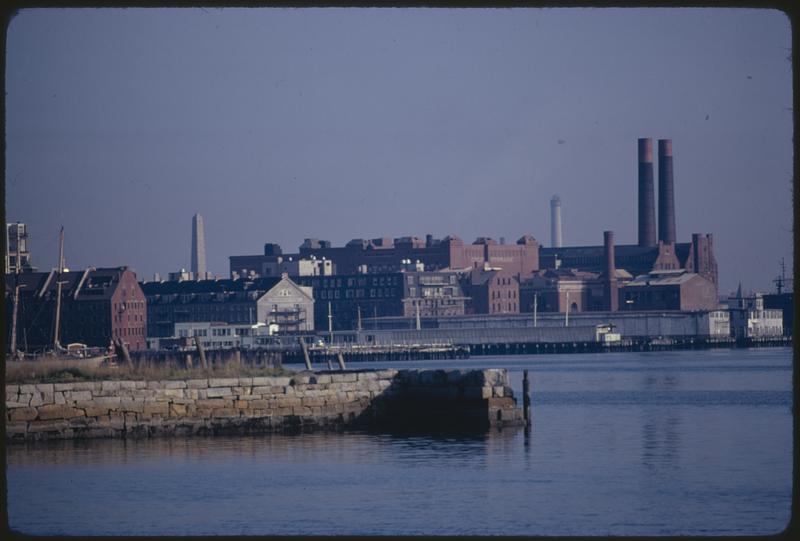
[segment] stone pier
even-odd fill
[[[92,381],[65,383],[6,385],[6,440],[11,442],[50,439],[93,438],[113,438],[256,433],[293,431],[362,429],[377,430],[486,430],[490,428],[523,425],[522,412],[517,406],[504,369],[482,370],[361,370],[330,372],[302,372],[289,377],[251,377],[145,381]]]

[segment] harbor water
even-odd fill
[[[482,357],[463,360],[362,363],[357,367],[434,368],[507,368],[516,395],[521,393],[523,368],[530,370],[533,422],[531,430],[507,429],[476,436],[397,436],[389,434],[343,433],[60,442],[7,445],[7,508],[11,528],[32,535],[415,535],[763,535],[781,532],[790,520],[792,477],[792,351],[788,347],[639,353]]]

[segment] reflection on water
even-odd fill
[[[678,459],[682,433],[681,418],[673,413],[662,414],[665,413],[653,408],[645,408],[642,412],[641,464],[650,471],[659,470],[666,470],[676,467]]]
[[[291,534],[530,535],[760,535],[779,532],[789,520],[792,466],[791,351],[787,349],[492,358],[402,363],[402,367],[454,367],[507,366],[512,387],[520,394],[523,368],[531,371],[533,427],[468,436],[400,436],[388,434],[345,433],[173,439],[48,442],[7,447],[8,509],[11,526],[29,534],[82,535],[287,535]],[[369,363],[380,368],[390,363]]]

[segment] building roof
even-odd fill
[[[497,268],[486,269],[479,267],[477,268],[472,268],[471,272],[467,276],[468,283],[472,285],[478,285],[487,283],[498,274],[501,274],[505,277],[513,277],[510,272]]]
[[[128,270],[126,266],[109,268],[90,268],[80,271],[69,271],[61,273],[59,278],[57,271],[13,274],[6,274],[6,294],[13,293],[15,282],[15,275],[22,287],[19,293],[26,297],[36,296],[45,297],[56,294],[58,281],[62,282],[62,296],[72,296],[77,300],[107,300],[112,297],[123,273]]]
[[[218,293],[249,291],[269,291],[281,281],[281,277],[263,277],[265,278],[249,279],[244,278],[234,279],[193,280],[177,281],[145,282],[140,284],[146,296],[160,295],[183,294]]]
[[[604,257],[604,245],[597,245],[595,246],[575,246],[555,248],[553,247],[540,247],[540,256],[544,257],[557,255],[563,257]],[[651,256],[655,259],[658,255],[658,246],[620,245],[615,245],[615,258],[622,257]],[[682,263],[688,255],[691,247],[691,243],[676,243],[675,248],[676,255]]]
[[[673,270],[669,271],[656,271],[646,274],[638,276],[626,285],[626,287],[661,286],[668,285],[680,285],[700,276],[700,275],[682,270]]]

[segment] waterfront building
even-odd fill
[[[204,322],[183,322],[175,324],[175,335],[170,337],[147,337],[147,349],[164,350],[195,349],[194,337],[198,338],[203,348],[210,350],[231,349],[235,348],[250,349],[270,344],[272,335],[279,331],[279,325],[262,323],[248,324],[232,324],[220,322]]]
[[[640,312],[620,311],[578,312],[570,314],[568,327],[563,313],[546,312],[537,314],[536,319],[530,313],[522,314],[512,314],[474,315],[421,318],[421,329],[441,329],[446,330],[469,329],[486,329],[501,334],[509,329],[541,327],[583,328],[589,326],[607,326],[624,339],[628,338],[641,339],[665,337],[680,338],[714,338],[721,339],[730,338],[730,328],[728,322],[728,311],[722,308],[717,310],[679,311],[650,311]],[[373,327],[379,330],[398,330],[415,328],[413,318],[404,317],[380,318]],[[367,330],[374,328],[370,325]]]
[[[767,294],[763,295],[763,305],[765,309],[771,309],[780,310],[782,314],[783,329],[786,336],[791,336],[793,331],[794,311],[794,296],[793,292],[780,292],[782,293]]]
[[[716,286],[708,279],[698,274],[679,269],[654,271],[636,277],[619,290],[619,309],[627,311],[654,311],[675,310],[682,311],[705,310],[716,310],[719,306]]]
[[[5,298],[7,331],[10,337],[15,284],[19,284],[19,299],[17,311],[17,330],[16,334],[17,350],[38,351],[53,347],[59,281],[61,284],[61,294],[59,324],[59,344],[81,343],[91,347],[108,347],[112,339],[120,339],[132,350],[146,348],[147,311],[145,295],[137,282],[135,272],[126,267],[110,268],[88,268],[82,271],[48,272],[33,272],[6,276]]]
[[[770,309],[765,307],[763,295],[757,293],[747,296],[743,295],[740,285],[736,296],[728,299],[728,308],[730,315],[731,336],[738,339],[747,338],[757,338],[778,337],[783,335],[783,313],[781,309]]]
[[[182,281],[146,282],[140,284],[147,299],[148,321],[148,337],[169,337],[175,335],[175,324],[186,322],[217,322],[249,324],[261,323],[278,325],[279,332],[300,332],[314,329],[314,301],[311,289],[293,282],[286,274],[280,277],[254,279]]]
[[[331,325],[334,330],[350,330],[358,328],[360,319],[363,328],[376,318],[407,315],[424,317],[432,315],[457,315],[465,313],[466,297],[459,282],[460,272],[454,271],[401,270],[402,272],[357,274],[326,276],[301,276],[294,278],[298,283],[311,287],[318,309],[315,313],[315,327],[319,330],[327,330]],[[405,268],[410,264],[402,263]]]
[[[6,223],[6,234],[5,273],[30,272],[37,271],[31,264],[31,256],[27,246],[28,235],[27,226],[24,222]]]

